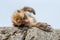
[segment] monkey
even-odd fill
[[[12,20],[13,26],[18,27],[23,24],[22,19],[24,19],[25,14],[26,16],[25,12],[27,11],[34,14],[35,16],[35,10],[33,8],[29,7],[25,7],[21,9],[14,12],[14,14],[12,16]]]
[[[17,10],[14,14],[12,18],[12,22],[14,26],[20,27],[21,25],[26,26],[30,27],[29,26],[33,27],[42,28],[47,30],[51,28],[47,26],[49,26],[49,25],[45,23],[37,22],[35,18],[32,16],[24,12],[26,12],[27,11],[34,14],[35,16],[35,10],[33,8],[29,7],[25,7],[20,10]]]

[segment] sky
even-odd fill
[[[59,29],[60,27],[60,17],[59,19],[60,15],[60,0],[0,0],[0,27],[6,27],[4,26],[9,27],[13,26],[12,25],[11,18],[13,14],[13,12],[24,7],[24,6],[28,6],[34,8],[36,13],[36,15],[33,15],[36,19],[38,22],[45,22],[51,25],[53,27],[51,28]]]

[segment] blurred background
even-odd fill
[[[0,0],[0,27],[4,27],[4,26],[8,27],[12,27],[11,17],[14,11],[17,11],[15,10],[20,9],[24,7],[24,6],[28,6],[34,8],[36,12],[36,15],[33,15],[36,19],[38,22],[45,22],[49,24],[54,28],[56,29],[60,29],[60,17],[59,19],[60,15],[60,0]]]

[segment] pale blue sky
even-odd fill
[[[34,16],[37,20],[38,21],[42,22],[46,22],[52,26],[54,28],[60,28],[60,17],[59,19],[60,15],[60,0],[0,0],[0,27],[5,26],[12,26],[11,17],[14,11],[16,11],[16,10],[21,8],[25,6],[29,6],[35,9],[36,13],[36,15]]]

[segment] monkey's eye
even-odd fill
[[[17,10],[18,13],[20,13],[20,10]]]

